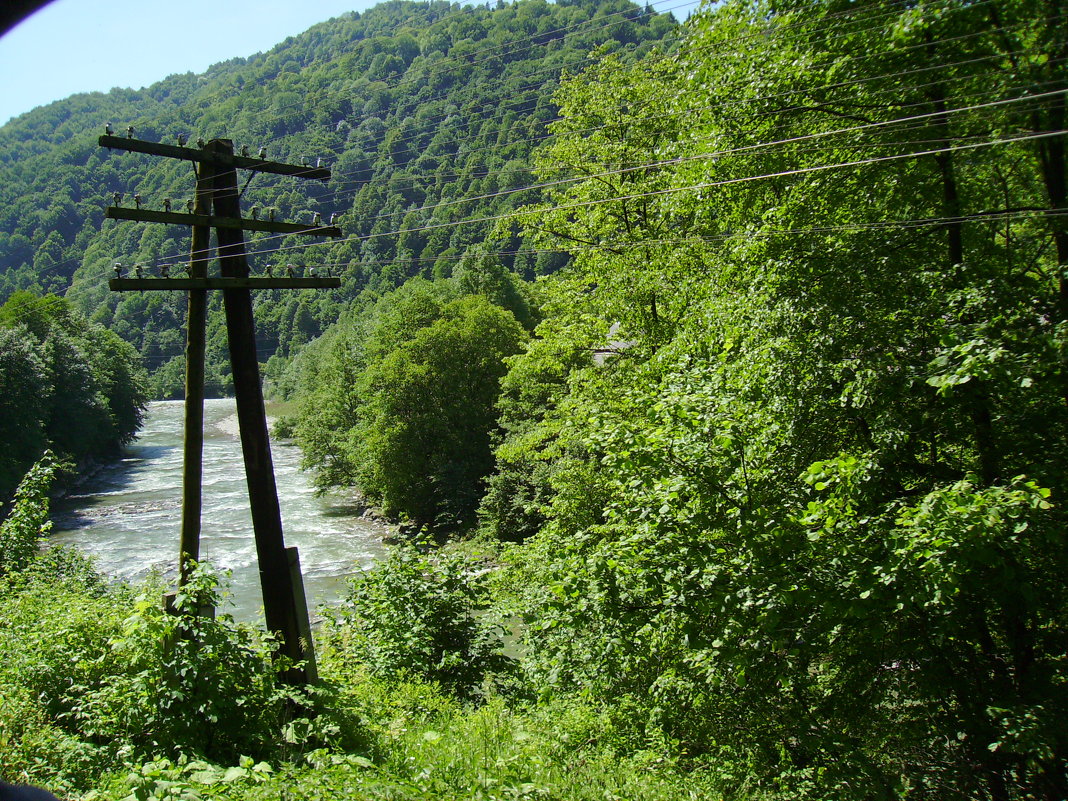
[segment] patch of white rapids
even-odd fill
[[[138,581],[154,569],[172,577],[176,570],[181,514],[184,403],[159,402],[150,404],[145,424],[123,459],[107,465],[54,507],[54,541],[76,545],[95,558],[99,570],[122,580]],[[382,537],[387,527],[356,515],[354,507],[339,494],[316,497],[308,475],[300,470],[300,450],[291,445],[271,442],[286,545],[298,546],[308,602],[314,617],[317,606],[336,602],[345,591],[345,577],[368,567],[383,554]],[[219,568],[233,571],[230,585],[232,608],[226,609],[240,619],[262,619],[262,603],[251,517],[233,399],[205,401],[201,557]]]

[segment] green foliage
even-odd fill
[[[33,463],[45,448],[44,422],[48,400],[49,383],[43,359],[30,337],[15,329],[0,327],[0,433],[5,444],[4,451],[0,458],[0,497],[8,498],[28,466]]]
[[[394,550],[385,561],[352,580],[352,588],[342,608],[331,612],[322,636],[323,650],[321,659],[324,675],[351,679],[353,670],[366,669],[373,676],[388,679],[412,678],[438,684],[447,692],[462,698],[478,697],[486,679],[507,669],[509,661],[501,655],[501,628],[488,613],[486,567],[456,554],[426,553],[414,545],[403,545]]]
[[[48,717],[28,690],[5,685],[0,687],[0,763],[3,767],[5,779],[12,782],[29,783],[49,788],[60,795],[79,792],[95,785],[107,763],[102,749],[71,734]]]
[[[6,574],[24,570],[37,554],[43,539],[52,527],[49,518],[49,493],[56,470],[54,458],[50,451],[46,451],[38,461],[23,478],[15,491],[12,506],[0,524],[0,578]]]
[[[972,6],[738,2],[707,9],[692,22],[675,58],[632,67],[608,57],[560,89],[561,118],[541,159],[547,181],[569,163],[596,177],[555,188],[528,216],[526,234],[547,248],[578,240],[570,265],[547,287],[543,323],[503,380],[498,467],[482,506],[483,526],[503,539],[527,539],[512,558],[518,606],[529,626],[527,669],[546,694],[571,692],[631,707],[645,730],[712,759],[724,793],[822,798],[923,797],[1012,799],[1062,796],[1068,787],[1064,681],[1063,509],[1056,496],[1066,471],[1062,276],[1065,241],[1019,209],[1059,208],[1060,146],[1025,144],[826,168],[830,165],[995,138],[991,131],[1055,129],[1060,100],[1036,100],[1032,122],[1013,104],[972,113],[968,107],[1019,92],[993,63],[1022,41],[1030,43],[1020,70],[1063,86],[1063,67],[1048,67],[1064,38],[1048,4],[1000,2],[987,13]],[[918,113],[928,122],[909,129],[893,120]]]
[[[400,3],[311,32],[296,45],[210,74],[203,88],[172,81],[183,101],[230,93],[205,114],[237,112],[236,67],[270,77],[268,125],[292,149],[332,148],[364,183],[345,207],[317,194],[318,209],[350,213],[360,239],[335,243],[330,260],[353,265],[342,295],[263,304],[280,353],[312,339],[346,299],[360,297],[282,376],[300,395],[296,434],[323,483],[357,483],[377,501],[421,524],[467,522],[481,495],[482,529],[511,541],[497,598],[526,628],[518,677],[534,707],[488,695],[478,709],[462,705],[496,668],[482,577],[458,557],[402,549],[356,585],[328,628],[323,657],[344,738],[365,743],[358,753],[313,750],[309,762],[261,784],[207,785],[206,794],[271,798],[290,786],[311,797],[627,797],[1048,799],[1068,797],[1066,515],[1060,494],[1068,472],[1067,239],[1057,220],[1065,208],[1065,18],[1050,0],[920,3],[738,0],[704,7],[669,57],[632,58],[664,36],[665,17],[644,13],[618,19],[611,38],[579,37],[599,55],[561,83],[553,105],[539,95],[522,115],[473,91],[487,83],[514,97],[530,66],[511,42],[542,48],[540,66],[563,66],[571,57],[552,31],[616,12],[617,5],[528,2],[467,10],[382,35],[415,7]],[[17,756],[24,765],[54,747],[73,777],[102,757],[70,746],[57,654],[76,652],[74,673],[111,675],[93,636],[72,640],[55,624],[39,667],[13,647],[5,686],[15,716],[43,724]],[[50,281],[68,238],[0,222],[6,248]],[[535,137],[550,133],[534,162],[541,194],[494,195],[528,164],[529,142],[505,134],[519,127]],[[513,257],[491,257],[487,228],[459,226],[452,200],[478,195],[465,214],[496,216],[529,204],[491,234]],[[185,701],[127,677],[130,693],[81,692],[152,721],[137,697]],[[10,350],[30,378],[51,363],[76,364],[61,340],[32,357]],[[109,316],[138,335],[149,307],[136,303]],[[163,249],[114,225],[103,238],[111,245]],[[283,184],[264,183],[261,205],[298,206]],[[184,793],[192,775],[174,763],[150,769]],[[23,625],[47,593],[37,587],[22,610],[9,618]],[[40,340],[40,318],[23,304],[18,321]],[[512,275],[552,274],[535,294]],[[483,121],[465,113],[469,100],[495,110]],[[336,106],[298,103],[299,99],[317,89]],[[990,144],[1025,130],[1043,137]],[[60,429],[27,429],[27,443]]]
[[[249,776],[252,767],[228,769],[236,778],[226,783],[223,770],[204,771],[202,763],[177,764],[155,760],[127,778],[104,798],[125,798],[132,787],[145,787],[153,798],[175,798],[180,793],[193,793],[186,797],[227,799],[332,798],[411,800],[450,799],[548,799],[552,801],[601,801],[605,798],[666,801],[715,797],[705,772],[681,770],[651,750],[640,750],[627,757],[620,754],[624,743],[612,715],[576,701],[558,702],[538,708],[509,708],[498,697],[476,708],[464,707],[432,685],[409,681],[388,682],[352,675],[343,702],[353,715],[361,716],[375,743],[369,752],[341,753],[320,749],[308,753],[303,763],[284,767],[269,775]]]
[[[400,512],[417,523],[454,523],[470,515],[482,493],[481,481],[493,466],[488,437],[494,425],[498,383],[505,370],[503,359],[517,352],[525,336],[512,315],[477,296],[469,296],[443,306],[440,318],[416,333],[371,368],[366,376],[370,394],[364,455],[368,466],[360,487],[380,500],[387,512]]]
[[[0,499],[9,497],[21,475],[38,459],[45,447],[51,447],[59,457],[76,461],[113,454],[119,446],[131,441],[142,420],[146,403],[145,374],[134,349],[111,332],[79,315],[66,301],[56,296],[37,297],[27,292],[17,292],[0,309],[0,435],[8,445],[0,457]]]
[[[526,296],[526,285],[513,274],[508,272],[500,257],[486,253],[484,248],[472,248],[467,251],[457,265],[451,277],[461,295],[480,295],[495,305],[512,313],[516,320],[526,328],[533,328],[533,316],[530,302]]]
[[[416,279],[383,298],[362,315],[344,323],[301,358],[302,378],[296,432],[308,465],[317,468],[320,484],[354,484],[391,514],[404,516],[420,525],[453,526],[471,518],[483,491],[482,481],[492,468],[490,441],[496,420],[495,404],[507,357],[517,352],[527,336],[512,314],[479,294],[460,295],[453,280],[432,282]]]
[[[708,798],[711,791],[706,774],[677,771],[649,750],[621,756],[622,741],[610,715],[576,701],[548,704],[536,709],[510,708],[498,697],[475,709],[445,705],[424,687],[406,684],[387,686],[368,681],[359,692],[382,745],[373,758],[324,755],[313,761],[314,770],[302,771],[289,779],[309,792],[377,798],[424,799],[552,799],[558,801],[605,799],[663,800]]]
[[[224,770],[208,762],[180,757],[175,761],[165,758],[160,758],[144,763],[124,777],[124,787],[114,794],[124,801],[195,801],[207,795],[215,795],[221,789],[235,785],[244,786],[267,782],[274,769],[265,762],[256,762],[250,757],[242,756],[236,765]]]
[[[546,335],[554,321],[551,317],[540,328],[541,336],[530,341],[523,352],[507,359],[508,371],[502,379],[498,405],[500,434],[496,439],[496,466],[487,483],[487,489],[480,506],[481,525],[496,539],[506,541],[521,541],[534,534],[545,523],[549,502],[553,494],[551,486],[554,457],[561,456],[556,426],[550,422],[557,404],[567,393],[569,376],[587,363],[588,355],[580,342]]]
[[[123,672],[102,685],[82,688],[83,694],[73,711],[81,730],[92,740],[124,742],[134,758],[162,754],[206,755],[229,762],[265,747],[264,733],[280,729],[281,699],[270,657],[271,646],[250,627],[237,624],[228,615],[206,616],[198,613],[202,607],[214,607],[220,602],[217,577],[201,565],[174,597],[174,614],[161,609],[157,588],[150,586],[134,600],[132,612],[123,622],[120,632],[109,643],[111,657],[123,665]]]
[[[226,615],[210,618],[194,615],[194,608],[219,601],[216,578],[202,565],[175,598],[176,615],[162,610],[159,583],[148,583],[137,597],[127,588],[106,585],[81,556],[54,548],[37,557],[20,572],[8,572],[0,581],[0,766],[6,778],[44,785],[61,794],[81,793],[99,784],[105,774],[161,756],[185,761],[198,758],[239,766],[246,754],[277,754],[283,747],[287,693],[280,689],[270,655],[271,644],[247,625],[236,624]]]
[[[83,792],[95,784],[102,772],[115,765],[121,743],[93,741],[82,734],[73,713],[86,687],[98,686],[122,668],[110,657],[109,640],[119,632],[128,597],[121,589],[107,589],[80,556],[52,549],[28,564],[22,572],[6,574],[0,581],[0,762],[5,778],[46,786],[61,794]]]

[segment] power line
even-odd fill
[[[990,35],[988,31],[980,31],[972,33],[938,39],[923,43],[923,47],[948,42],[957,41]],[[859,61],[863,61],[875,58],[889,54],[897,54],[901,52],[919,47],[922,45],[910,45],[912,46],[899,47],[885,51],[865,54]],[[950,65],[943,64],[932,67],[921,68],[918,70],[910,70],[901,72],[889,77],[901,77],[919,71],[923,71],[929,69],[941,69],[951,66],[957,66],[961,64],[971,63],[975,60],[970,60]],[[871,80],[871,77],[852,82],[842,82],[836,86],[828,87],[822,87],[823,89],[830,88],[839,88]],[[744,36],[731,38],[730,42],[735,43],[763,35],[764,34],[749,34]],[[778,34],[781,30],[794,27],[795,23],[789,25],[779,26],[772,31]],[[980,2],[971,5],[972,9],[976,6],[985,4],[994,0],[980,0]],[[425,131],[417,132],[410,137],[407,137],[400,141],[405,141],[416,136],[424,135]],[[994,56],[988,56],[980,60],[986,60],[996,57],[1000,57],[1007,54],[997,54]],[[880,16],[894,16],[897,12],[889,11]],[[336,151],[327,150],[326,152],[334,156],[341,155]],[[1010,30],[1028,23],[1021,23],[1016,26],[1009,26],[1005,29]],[[875,30],[879,26],[873,26],[864,30],[860,33],[870,30]],[[717,43],[717,49],[723,49],[723,43]],[[693,52],[700,52],[703,48],[693,48]],[[561,67],[552,67],[548,69],[553,72]],[[1062,15],[1057,15],[1046,19],[1055,19]],[[301,105],[307,109],[308,105],[306,102]],[[520,102],[527,102],[527,98],[523,98]],[[812,37],[816,36],[819,32],[813,32]],[[842,34],[838,36],[833,38],[841,38]],[[860,21],[867,22],[867,18]],[[403,80],[396,85],[403,84]],[[803,23],[796,23],[797,26]],[[667,58],[670,56],[665,56],[662,58]],[[494,108],[499,109],[499,105]]]
[[[59,305],[67,302],[65,298],[61,296],[53,294],[49,294],[42,297],[32,297],[26,299],[27,304],[32,307],[19,313],[11,315],[7,320],[17,322],[26,319],[43,311],[52,306]]]
[[[400,234],[512,219],[533,214],[564,211],[601,205],[608,203],[662,196],[684,192],[720,187],[776,178],[810,174],[836,169],[855,167],[939,154],[959,152],[1006,144],[1045,139],[1066,135],[1067,130],[1020,135],[981,142],[975,142],[911,152],[792,169],[763,174],[743,176],[696,184],[607,197],[558,205],[550,209],[527,208],[502,214],[435,224],[408,229],[351,237],[344,241],[361,242]],[[305,245],[283,246],[263,251],[256,251],[251,255],[264,256],[276,253],[300,251],[335,243],[313,243]]]
[[[612,170],[561,179],[442,202],[418,208],[383,214],[363,219],[362,223],[368,223],[402,214],[406,216],[411,213],[424,214],[440,208],[565,185],[582,181],[621,175],[637,171],[656,169],[691,162],[712,160],[731,155],[818,139],[841,134],[854,133],[962,113],[986,110],[1026,102],[1038,102],[1064,93],[1063,89],[1050,92],[1006,98],[962,107],[952,108],[808,134],[714,151],[697,155],[636,164]],[[259,244],[267,240],[282,238],[289,235],[282,234],[255,240],[252,244]],[[179,261],[166,262],[157,259],[155,263],[166,263],[169,267],[183,262]],[[869,147],[880,143],[858,143],[854,146]],[[925,127],[905,125],[904,131],[914,127]]]
[[[547,44],[531,41],[523,44],[516,42],[503,44],[475,50],[469,53],[454,57],[447,56],[425,72],[410,77],[406,74],[393,81],[383,81],[384,88],[389,89],[401,88],[409,83],[424,81],[449,68],[474,66],[489,59],[468,59],[472,56],[476,56],[515,44],[530,49]],[[599,18],[595,16],[570,26],[537,35],[542,36],[552,32],[568,30],[596,21],[602,21],[609,17],[626,14],[642,13],[641,7],[634,6],[633,8],[618,12]],[[572,35],[593,33],[601,29],[633,21],[629,18],[605,23],[588,30],[575,30],[555,41],[562,41]],[[299,108],[304,109],[317,107],[315,103],[309,104],[306,99],[302,102],[280,107],[279,111],[288,108]],[[688,6],[690,2],[684,2],[658,13],[667,13]],[[648,6],[653,7],[674,0],[657,0]],[[470,14],[467,10],[456,16],[466,16]],[[447,66],[450,61],[453,67]],[[986,3],[991,0],[981,0]]]
[[[736,53],[738,44],[749,40],[765,38],[768,32],[766,29],[758,33],[748,34],[731,38],[727,43],[717,43],[716,47],[699,48],[693,48],[694,53],[706,50],[716,51],[716,49],[721,49],[725,52]],[[795,23],[778,24],[770,33],[779,34],[790,29],[808,24],[807,20]],[[844,11],[827,15],[822,19],[831,19],[839,17],[847,17],[863,9],[849,9]],[[408,82],[408,76],[403,76],[392,84],[386,81],[386,88],[398,88]],[[875,18],[896,16],[901,12],[890,10],[880,14],[876,14]],[[857,31],[850,31],[850,36],[878,29],[881,26],[873,26]],[[970,8],[982,6],[997,0],[978,0],[971,4]],[[985,35],[985,33],[976,33],[974,34],[966,34],[958,37],[952,39],[969,38],[973,36]],[[414,76],[411,80],[425,80],[427,75]],[[665,55],[657,59],[651,59],[654,62],[673,57],[670,55]],[[652,5],[654,6],[670,0],[660,0]],[[870,18],[866,17],[859,20],[863,22],[869,22]],[[874,54],[868,53],[868,58],[884,54]],[[308,107],[306,102],[299,105],[303,107]],[[813,32],[812,37],[817,36],[819,32]],[[833,38],[845,38],[843,34]],[[677,7],[665,10],[669,12]],[[365,115],[362,120],[369,119]],[[897,52],[896,50],[886,52]]]
[[[1068,210],[1028,209],[1024,210],[926,218],[917,218],[783,229],[761,228],[715,235],[631,240],[611,240],[593,245],[570,245],[565,249],[538,248],[507,251],[487,251],[478,255],[509,257],[524,254],[534,255],[542,253],[569,253],[604,250],[618,251],[623,249],[665,245],[708,244],[725,241],[739,236],[763,238],[767,237],[849,232],[895,228],[903,229],[946,226],[969,222],[995,222],[1032,217],[1068,217]],[[12,317],[16,321],[37,313],[45,308],[66,301],[56,294],[38,298],[26,298],[34,307]],[[380,266],[432,262],[443,259],[447,261],[462,261],[465,255],[447,257],[379,260],[360,263],[364,266]],[[179,353],[154,357],[142,356],[143,361],[166,361],[183,355]],[[353,262],[334,262],[322,266],[349,267]],[[257,348],[257,353],[273,353],[275,348]]]
[[[1005,144],[1044,139],[1065,135],[1068,131],[1062,130],[1009,137],[985,142],[934,148],[921,151],[822,165],[818,165],[764,174],[725,179],[697,184],[663,189],[558,205],[551,209],[528,209],[467,220],[429,225],[417,228],[355,237],[358,242],[406,233],[485,222],[494,222],[546,211],[563,211],[600,205],[607,203],[661,196],[683,192],[720,187],[774,178],[789,177],[849,167],[855,167],[938,154],[958,152]]]
[[[889,77],[887,76],[875,76],[870,78],[860,79],[863,81],[878,80],[882,78]],[[509,191],[511,192],[528,191],[531,187],[521,187]],[[471,199],[458,199],[456,200],[447,202],[454,203],[467,202]],[[926,68],[922,68],[919,70],[908,71],[904,74],[908,74],[908,72],[917,72],[929,69],[932,69],[932,67],[928,67]],[[501,193],[491,193],[485,196],[479,196],[482,197],[488,197],[499,196]],[[378,219],[393,216],[392,214],[388,215],[380,215],[377,217],[370,219]],[[432,206],[424,207],[424,209],[431,209],[442,205],[444,204],[436,204]],[[837,85],[840,86],[850,85],[848,83],[841,83]],[[767,96],[759,99],[763,100],[767,100]],[[828,87],[820,87],[823,89],[830,88]],[[796,90],[799,91],[807,91],[805,90]],[[853,84],[858,83],[856,82],[852,82]],[[384,235],[391,235],[389,234],[381,234]],[[401,233],[399,232],[392,232],[395,233]],[[735,102],[741,102],[740,100]],[[981,35],[979,34],[973,34],[976,35]],[[414,230],[419,230],[417,229],[411,229]],[[158,258],[156,261],[159,262]]]
[[[537,166],[531,165],[517,168],[468,172],[438,173],[431,175],[415,175],[405,176],[405,180],[415,183],[439,182],[443,179],[456,178],[482,179],[532,171],[546,172],[547,167],[543,165]],[[353,184],[360,184],[359,188],[339,189],[325,196],[335,201],[347,194],[353,194],[368,186],[387,186],[389,182],[373,178],[347,182]],[[716,109],[715,104],[689,111],[637,118],[637,122],[673,117],[681,114]],[[1052,81],[1044,84],[1029,84],[1005,87],[1006,90],[1025,89],[1041,89],[1045,86],[1060,84]],[[425,209],[465,202],[474,198],[459,198],[420,208]],[[895,104],[896,108],[902,109],[930,105],[929,99],[905,104]],[[552,134],[523,140],[513,140],[507,145],[530,142],[538,142],[553,138]],[[950,83],[955,80],[967,80],[972,76],[962,76],[958,78],[910,87],[916,90],[931,85]],[[387,213],[363,220],[374,220],[411,212],[411,208]],[[582,134],[603,130],[605,126],[566,132],[570,134]],[[486,150],[496,149],[500,146],[494,145],[467,151],[465,155]],[[876,94],[900,93],[900,87],[892,87],[881,91]],[[759,113],[756,118],[773,116],[782,112],[777,110]],[[632,162],[622,165],[621,169],[632,167],[639,168],[644,165],[640,162]],[[560,166],[547,168],[559,172],[573,170],[568,166]],[[537,186],[527,185],[515,188],[516,192],[529,190]],[[581,180],[581,175],[573,180]]]
[[[846,167],[852,167],[889,161],[945,153],[1061,135],[1063,131],[1007,137],[986,142],[976,142],[825,165],[817,165],[761,175],[739,177],[685,187],[671,188],[627,195],[618,195],[593,201],[557,206],[555,211],[616,201],[637,199],[690,190],[704,189],[777,177],[784,177]],[[612,176],[636,170],[672,166],[691,161],[704,161],[751,150],[819,138],[840,133],[853,132],[909,121],[932,118],[948,113],[972,111],[1063,94],[1063,90],[1032,97],[1014,98],[981,104],[975,106],[929,113],[888,121],[823,132],[676,159],[589,175],[580,180]],[[520,210],[503,214],[465,220],[433,224],[419,227],[353,237],[348,240],[362,241],[401,234],[518,217],[530,212]],[[294,250],[334,243],[315,243],[254,252],[258,255]],[[495,193],[477,198],[482,199],[525,191],[521,189]],[[572,183],[573,178],[549,184]]]
[[[955,62],[928,66],[886,75],[878,75],[835,84],[825,87],[814,87],[814,89],[840,89],[880,80],[902,78],[923,72],[972,65],[978,62],[988,61],[1010,56],[1026,55],[1035,51],[1021,50]],[[778,94],[760,96],[748,99],[722,102],[704,107],[690,108],[681,111],[635,118],[630,122],[643,122],[695,114],[704,111],[723,109],[749,104],[765,103],[769,100],[810,92],[811,88],[801,88]],[[553,134],[549,134],[525,140],[514,140],[507,145],[541,142],[565,136],[585,136],[612,126],[602,125]],[[953,79],[938,81],[910,88],[917,89],[959,80],[968,80],[974,76],[959,76]],[[900,94],[902,86],[891,86],[874,94]],[[464,152],[465,155],[490,149],[500,149],[499,144]],[[325,196],[337,198],[352,189],[340,189]],[[900,108],[926,104],[930,101],[919,101],[912,104],[894,104]],[[782,110],[761,112],[758,117],[771,116]],[[374,183],[373,179],[363,183],[367,185]]]
[[[939,65],[935,67],[926,67],[902,72],[893,77],[902,77],[905,75],[937,68],[943,69],[951,65]],[[448,204],[456,204],[464,202],[471,202],[474,198],[468,199],[459,199],[451,201],[448,201],[423,208],[433,208]],[[867,78],[861,79],[852,83],[866,82],[872,80],[879,80],[882,76],[874,76]],[[352,190],[338,190],[331,194],[331,195],[335,200],[341,196],[342,192]],[[374,220],[391,217],[394,213],[379,215],[373,218],[369,220]],[[520,187],[508,191],[512,192],[529,191],[529,187]],[[965,38],[969,36],[977,36],[983,34],[970,34],[960,37],[951,37],[950,40]],[[484,198],[499,196],[501,193],[490,193],[490,194],[477,197],[486,197]],[[839,87],[848,85],[850,82],[843,82],[838,85]],[[543,140],[550,137],[540,137],[535,139],[536,142],[539,139]],[[757,99],[765,101],[769,98],[765,97],[763,98],[759,98]],[[831,87],[822,87],[822,89],[833,88]],[[568,132],[569,135],[577,132]],[[588,128],[587,131],[579,132],[580,133],[588,132]],[[794,90],[797,91],[807,91],[805,90]],[[683,113],[693,113],[691,112],[680,112]],[[739,103],[744,101],[735,101]]]
[[[811,226],[796,228],[756,228],[715,235],[659,238],[646,238],[634,240],[610,240],[594,244],[570,245],[565,249],[537,249],[506,251],[488,251],[477,255],[492,256],[512,256],[520,254],[567,253],[598,251],[618,251],[666,245],[697,244],[712,244],[730,240],[740,236],[751,238],[851,232],[872,230],[941,227],[972,222],[996,222],[1033,217],[1068,217],[1068,210],[1025,209],[1000,212],[983,212],[965,215],[876,221],[822,226]],[[381,266],[437,261],[433,258],[389,259],[363,263]],[[467,257],[462,255],[445,258],[448,261],[460,261]]]
[[[601,172],[593,173],[500,191],[442,202],[414,210],[417,214],[463,203],[506,196],[517,193],[556,187],[583,181],[628,174],[634,172],[661,168],[691,162],[712,160],[727,156],[778,146],[813,140],[835,135],[865,131],[910,122],[999,107],[1024,101],[1035,101],[1066,94],[1065,89],[1035,95],[998,100],[966,107],[953,108],[833,130],[819,132],[721,150],[708,153],[644,163]],[[394,216],[390,214],[367,218],[367,222]]]
[[[886,51],[866,53],[862,58],[855,60],[864,61],[891,54],[896,54],[920,47],[928,47],[932,45],[981,37],[990,35],[986,30],[939,39],[920,44],[901,47],[896,47]],[[728,52],[732,53],[737,52],[737,43],[755,38],[764,38],[766,31],[760,34],[749,34],[733,38],[727,43],[730,47],[723,46],[726,43],[719,43],[714,47],[696,47],[687,52],[698,53],[705,50]],[[643,61],[644,65],[676,57],[674,53],[656,58],[650,58]],[[795,23],[776,27],[771,33],[777,34],[782,31],[804,23]],[[881,26],[872,26],[859,31],[848,32],[852,35],[878,29]],[[972,4],[971,9],[996,0],[979,0],[979,2]],[[1011,30],[1031,23],[1020,23],[1014,26],[1009,26],[1004,30]],[[891,11],[880,16],[894,16],[899,12]],[[1064,15],[1055,15],[1044,19],[1056,19]],[[809,70],[819,66],[819,62],[814,65],[809,65]],[[844,38],[845,34],[840,34],[832,39]],[[814,38],[820,32],[815,32],[810,36]],[[559,69],[558,67],[551,67],[549,71]],[[338,155],[336,151],[331,151],[333,155]],[[868,22],[867,17],[863,21]],[[491,105],[487,103],[481,105]]]
[[[916,218],[782,229],[778,228],[759,228],[714,235],[665,238],[648,238],[636,240],[612,240],[586,245],[570,245],[565,249],[543,248],[479,252],[477,256],[513,257],[520,255],[536,255],[544,253],[572,255],[576,253],[595,251],[619,252],[653,246],[699,244],[710,244],[727,241],[740,236],[751,238],[764,238],[893,229],[903,230],[932,227],[943,227],[971,222],[999,222],[1036,217],[1047,218],[1068,216],[1068,211],[1037,209],[1026,209],[1001,212],[984,212],[954,216]],[[467,254],[419,258],[360,261],[360,267],[423,264],[445,261],[458,262],[468,258]],[[320,267],[352,268],[356,262],[347,261],[319,264]],[[270,347],[262,352],[274,352]],[[156,357],[164,359],[173,357]]]

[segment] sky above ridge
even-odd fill
[[[175,0],[55,0],[0,37],[0,125],[31,109],[79,92],[108,91],[115,87],[140,89],[175,73],[202,72],[213,63],[260,53],[316,24],[349,11],[362,11],[376,4],[379,0]]]
[[[301,33],[313,25],[349,11],[364,11],[382,0],[137,0],[54,0],[0,38],[0,125],[36,107],[82,92],[106,92],[115,87],[142,89],[172,74],[204,72],[211,64],[268,50],[288,37]],[[699,0],[651,0],[650,5],[659,12],[671,12],[683,20],[695,7]]]

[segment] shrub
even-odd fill
[[[115,766],[119,743],[86,739],[72,712],[87,687],[98,687],[122,668],[111,651],[110,640],[118,634],[130,600],[123,587],[107,588],[85,558],[70,549],[54,548],[34,557],[21,572],[11,572],[0,578],[0,772],[8,781],[23,781],[43,785],[63,796],[90,788],[101,772]]]
[[[89,743],[66,731],[46,715],[39,700],[26,688],[0,684],[0,772],[6,781],[43,786],[62,796],[87,789],[93,785],[109,762],[106,748]]]
[[[196,607],[215,606],[219,603],[218,577],[204,565],[197,565],[188,584],[175,594],[175,615],[164,611],[151,585],[134,601],[132,614],[123,622],[121,630],[109,643],[112,656],[122,665],[122,672],[94,687],[89,687],[73,711],[85,735],[97,740],[116,740],[127,743],[132,756],[145,758],[157,755],[198,755],[229,762],[244,754],[260,753],[279,737],[284,699],[271,658],[271,643],[250,626],[236,623],[229,614],[209,617],[195,615]]]
[[[456,554],[423,553],[415,545],[402,545],[371,571],[355,578],[348,598],[340,610],[332,612],[324,628],[323,660],[344,674],[346,660],[364,664],[373,676],[396,678],[408,676],[439,683],[446,690],[461,698],[476,697],[486,675],[506,670],[510,662],[501,652],[501,626],[488,616],[484,568],[467,558]]]
[[[46,451],[39,460],[25,475],[16,489],[12,507],[0,526],[0,575],[20,571],[26,567],[36,554],[43,538],[52,526],[48,519],[49,507],[48,495],[56,469],[56,464],[51,451]]]

